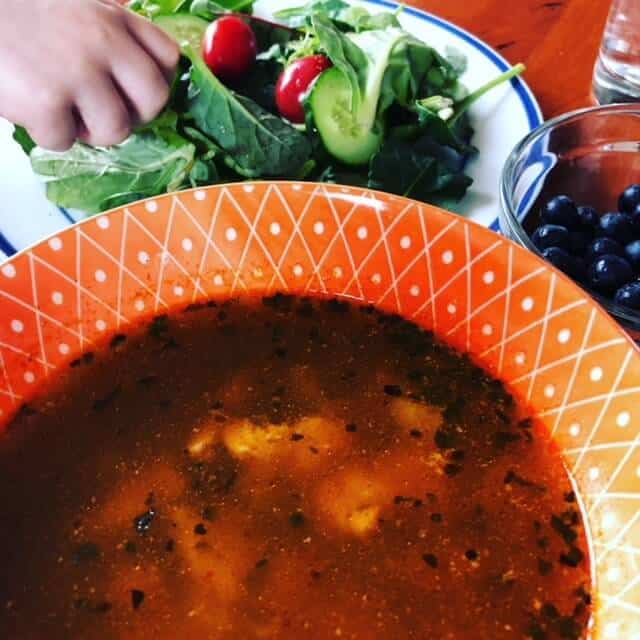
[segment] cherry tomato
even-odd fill
[[[213,73],[222,80],[227,81],[237,80],[247,73],[255,61],[257,50],[257,44],[255,35],[250,26],[240,18],[236,16],[224,16],[211,23],[207,29],[203,38],[202,51],[204,60]]]
[[[302,102],[306,96],[316,78],[324,71],[332,66],[330,61],[326,56],[318,54],[302,58],[292,63],[283,70],[276,84],[276,104],[281,115],[293,123],[303,123],[305,118]]]

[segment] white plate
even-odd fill
[[[468,164],[467,171],[475,181],[459,207],[462,213],[486,226],[492,226],[496,219],[499,207],[499,178],[502,167],[509,153],[518,141],[543,121],[539,107],[527,85],[518,79],[485,95],[469,112],[476,131],[473,142],[481,153]],[[50,204],[45,198],[43,186],[31,170],[28,160],[11,138],[12,126],[0,119],[0,259],[30,245],[83,217],[81,212],[62,210]],[[476,37],[452,24],[430,14],[411,8],[405,8],[399,17],[403,26],[419,38],[441,51],[448,46],[456,48],[467,56],[468,68],[463,79],[471,91],[510,67],[505,59]],[[303,5],[305,0],[258,0],[255,11],[258,16],[269,17],[273,11],[290,6]],[[396,11],[399,5],[387,0],[354,0],[354,4],[359,4],[373,11]]]

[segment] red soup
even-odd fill
[[[590,576],[583,522],[568,474],[550,438],[497,381],[411,323],[364,307],[279,296],[270,299],[198,306],[119,335],[102,348],[75,361],[46,394],[22,409],[0,441],[0,637],[21,640],[89,639],[218,640],[287,639],[585,639],[590,612]]]

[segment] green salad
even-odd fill
[[[168,105],[154,121],[134,131],[126,141],[112,147],[94,147],[79,142],[63,154],[36,147],[23,129],[17,127],[14,136],[29,156],[34,171],[45,180],[48,199],[60,206],[95,213],[140,199],[180,189],[250,179],[295,179],[363,186],[399,194],[452,209],[464,195],[473,180],[465,173],[466,160],[478,151],[472,145],[473,132],[467,114],[469,106],[490,89],[520,74],[525,68],[520,64],[472,93],[459,81],[467,62],[457,51],[439,52],[405,31],[394,13],[373,14],[340,0],[317,0],[299,8],[280,11],[277,25],[251,16],[251,0],[134,0],[129,8],[149,18],[178,41],[183,53]]]

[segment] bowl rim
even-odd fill
[[[482,231],[491,233],[514,245],[520,249],[527,249],[543,267],[550,269],[557,277],[579,291],[587,294],[589,303],[602,313],[604,319],[640,354],[640,343],[613,317],[609,307],[618,305],[609,302],[603,297],[584,288],[570,277],[546,260],[531,242],[521,225],[513,218],[521,229],[527,243],[515,239],[465,216],[441,207],[402,195],[371,188],[354,186],[341,183],[329,183],[289,179],[282,180],[265,178],[258,178],[221,184],[203,186],[168,192],[144,198],[97,213],[78,220],[62,229],[52,232],[0,261],[0,268],[17,260],[41,246],[49,244],[51,240],[61,235],[70,233],[88,223],[101,217],[115,215],[130,207],[141,206],[148,202],[177,197],[183,194],[190,194],[200,191],[232,190],[247,186],[268,185],[291,186],[298,185],[311,191],[324,186],[331,192],[343,192],[361,198],[371,198],[374,202],[378,196],[383,200],[390,199],[405,203],[433,208],[455,218],[460,218],[465,224]],[[631,106],[629,105],[608,105],[604,107],[580,109],[547,121],[541,128],[553,122],[567,120],[571,117],[586,112],[617,106]],[[519,149],[527,140],[535,139],[537,130],[533,130],[513,150]],[[630,321],[634,323],[639,319],[633,316]],[[640,104],[636,108],[640,117]]]
[[[616,103],[607,105],[600,105],[578,109],[551,118],[525,136],[513,149],[507,158],[500,175],[499,197],[501,206],[499,219],[500,225],[504,224],[509,230],[511,239],[543,259],[542,254],[534,244],[518,219],[513,200],[513,193],[510,187],[513,183],[513,176],[518,162],[526,148],[537,141],[554,128],[590,115],[600,116],[614,114],[634,114],[640,117],[640,104],[630,103]],[[636,329],[640,329],[640,312],[636,312],[618,304],[596,292],[574,281],[576,285],[581,288],[609,313],[617,319]]]

